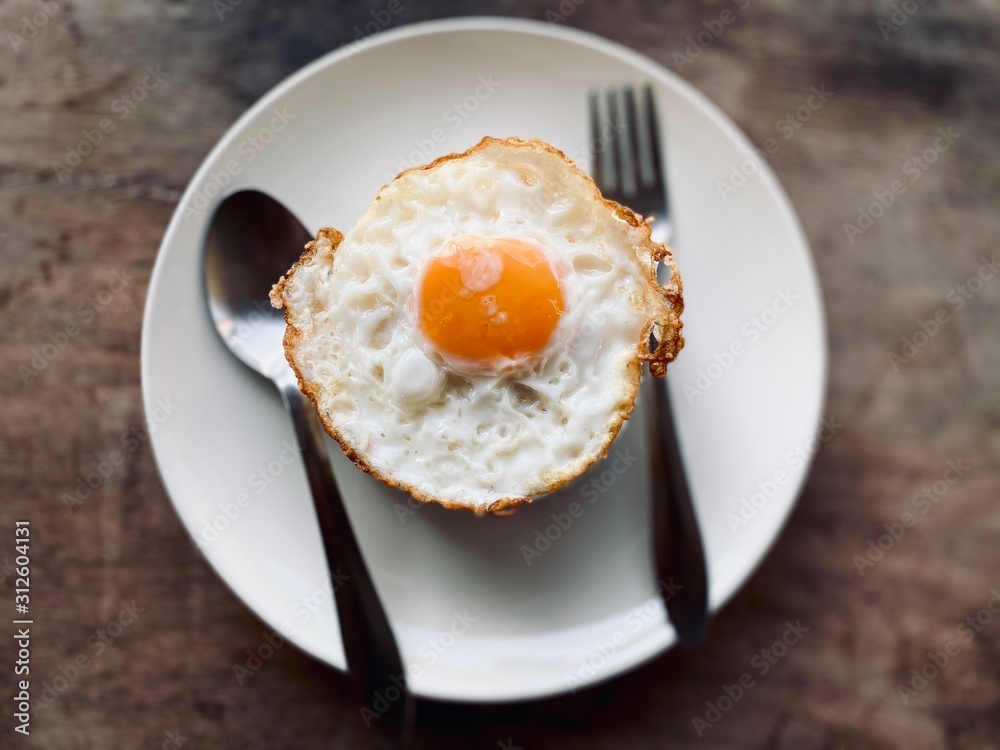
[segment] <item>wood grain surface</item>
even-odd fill
[[[987,608],[1000,584],[1000,279],[968,284],[996,256],[1000,239],[1000,5],[993,0],[874,2],[575,0],[565,22],[624,43],[677,71],[721,106],[759,145],[775,135],[778,121],[804,104],[813,85],[834,93],[769,159],[797,210],[814,251],[829,317],[830,375],[827,412],[844,426],[820,452],[791,523],[750,582],[724,610],[698,653],[674,651],[613,682],[564,698],[504,707],[420,703],[417,748],[673,748],[906,749],[1000,747],[1000,617]],[[157,247],[184,187],[209,149],[241,112],[286,75],[345,42],[384,5],[247,0],[122,3],[105,0],[2,0],[0,14],[0,552],[4,619],[14,593],[12,525],[24,517],[32,523],[33,682],[64,687],[34,716],[29,739],[13,733],[14,647],[4,625],[0,651],[0,748],[376,748],[376,739],[353,708],[344,679],[292,648],[281,649],[245,686],[237,685],[231,668],[266,630],[191,549],[142,438],[103,485],[71,511],[60,498],[142,422],[139,361],[141,315]],[[405,1],[389,26],[473,12],[544,19],[557,0]],[[910,511],[923,487],[934,502],[862,577],[854,559]],[[748,6],[690,63],[676,56],[726,8]],[[861,235],[844,228],[899,179],[908,189]],[[762,676],[757,665],[788,622],[801,621],[809,632]],[[114,127],[69,173],[53,165],[107,117]],[[899,689],[951,640],[961,649],[904,702]],[[755,682],[731,707],[723,698],[746,672]],[[145,81],[146,95],[134,110],[120,97]],[[970,467],[955,484],[944,484],[949,460]],[[918,333],[941,309],[949,316],[932,337]],[[67,338],[53,356],[31,362],[63,333]],[[951,127],[952,143],[934,139]]]

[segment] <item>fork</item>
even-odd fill
[[[695,514],[665,378],[648,377],[653,403],[648,402],[648,438],[653,496],[653,540],[659,594],[682,644],[693,649],[703,640],[708,624],[708,579],[702,539]],[[608,90],[605,95],[607,118],[602,117],[601,98],[597,91],[589,94],[589,117],[594,178],[604,197],[629,207],[644,217],[653,217],[652,234],[654,242],[668,243],[673,235],[668,189],[664,172],[656,108],[652,88],[647,84],[643,89],[642,114],[633,87]],[[662,263],[657,267],[657,276],[662,284],[670,269]],[[612,126],[610,133],[602,132],[602,123],[609,120]]]

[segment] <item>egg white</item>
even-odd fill
[[[286,354],[330,432],[361,467],[422,499],[479,511],[498,510],[550,491],[577,475],[605,452],[633,407],[642,360],[670,361],[680,346],[680,280],[675,268],[665,288],[655,282],[655,264],[660,257],[672,265],[667,248],[651,243],[648,226],[628,210],[601,199],[592,181],[558,152],[536,141],[486,139],[470,151],[403,173],[383,189],[342,242],[339,233],[324,229],[286,280],[277,285],[272,299],[287,310]],[[534,362],[499,372],[474,372],[442,356],[419,330],[416,297],[423,262],[453,238],[465,235],[521,239],[540,245],[560,271],[565,309],[543,352]],[[647,344],[650,331],[659,339],[660,348],[651,355]]]

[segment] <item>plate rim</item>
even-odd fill
[[[538,20],[486,15],[466,18],[448,18],[417,22],[364,37],[362,51],[420,37],[467,32],[500,32],[565,41],[620,60],[673,89],[729,137],[747,156],[754,151],[753,144],[723,109],[693,85],[661,63],[618,42],[578,28]],[[229,147],[236,133],[274,101],[309,78],[354,56],[357,42],[346,42],[284,78],[262,95],[229,125],[192,175],[176,207],[159,246],[149,282],[143,316],[140,351],[141,384],[145,419],[151,419],[154,402],[149,350],[152,345],[151,319],[155,299],[161,292],[168,253],[181,224],[184,208],[193,198],[194,190],[219,154]],[[820,383],[811,421],[818,434],[828,398],[829,380],[829,344],[826,309],[813,253],[790,199],[768,163],[757,169],[768,193],[774,198],[778,215],[805,256],[809,294],[816,299],[820,343],[819,350]],[[754,561],[724,594],[710,597],[710,611],[717,614],[750,580],[781,536],[807,482],[816,452],[809,456],[786,506],[779,512],[773,536],[746,556]],[[614,663],[580,689],[585,690],[621,676],[667,652],[677,642],[673,629],[667,621],[656,638],[647,638],[617,653]],[[558,696],[571,690],[562,682],[484,697],[445,690],[420,691],[420,697],[466,704],[505,703]],[[191,535],[171,488],[158,445],[164,438],[158,430],[150,436],[151,451],[162,484],[186,534]],[[268,619],[237,592],[208,554],[202,553],[207,564],[235,597],[259,620],[270,627]],[[286,637],[295,648],[341,672],[345,669],[300,645],[294,633]],[[213,208],[225,195],[224,191],[211,200]]]

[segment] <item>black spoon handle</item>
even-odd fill
[[[313,405],[299,390],[294,381],[279,384],[282,397],[292,418],[313,498],[331,578],[348,668],[366,725],[375,726],[391,748],[403,748],[408,743],[413,715],[413,699],[407,688],[401,657],[387,617],[369,574],[336,484],[325,445],[325,433]]]
[[[707,569],[702,540],[694,510],[665,379],[652,377],[653,400],[649,433],[653,500],[653,540],[660,593],[681,643],[688,648],[695,648],[704,639],[708,622],[708,588]]]

